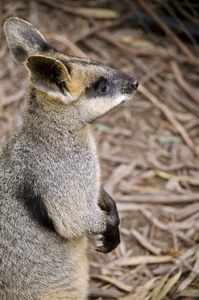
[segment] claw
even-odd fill
[[[108,248],[104,246],[100,246],[96,248],[95,247],[95,251],[99,252],[106,253],[110,252]]]
[[[120,242],[119,230],[117,231],[116,231],[114,235],[110,236],[112,237],[106,235],[106,232],[104,236],[103,234],[101,241],[102,239],[103,245],[95,248],[96,251],[99,252],[108,253],[115,249],[118,245]]]

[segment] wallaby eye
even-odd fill
[[[99,94],[103,94],[107,93],[109,89],[109,85],[107,81],[101,83],[100,84],[97,89],[97,91]]]

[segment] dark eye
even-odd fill
[[[104,82],[100,83],[100,84],[97,89],[97,91],[98,93],[103,94],[107,93],[109,89],[109,85],[108,82]]]

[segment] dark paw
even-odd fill
[[[115,249],[118,245],[120,243],[120,239],[119,230],[117,230],[117,234],[115,233],[116,234],[111,234],[111,236],[107,235],[103,235],[102,240],[101,238],[103,245],[96,248],[94,249],[99,252],[108,253]]]
[[[106,229],[102,234],[102,239],[101,237],[102,244],[103,245],[98,247],[97,246],[96,251],[107,253],[110,252],[116,248],[120,242],[120,238],[119,229],[118,227],[120,222],[118,214],[116,205],[113,199],[107,194],[105,190],[101,189],[101,196],[100,200],[99,205],[104,212],[106,213],[107,219],[107,224]]]
[[[108,253],[115,249],[118,245],[120,242],[120,237],[118,225],[112,226],[111,223],[109,223],[106,230],[103,234],[102,239],[101,237],[102,245],[102,246],[97,247],[95,250],[99,252]]]

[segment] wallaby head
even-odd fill
[[[121,71],[117,71],[100,63],[87,58],[80,58],[63,55],[54,49],[53,47],[46,43],[42,35],[28,23],[18,18],[10,18],[5,23],[4,28],[8,45],[14,58],[18,63],[26,66],[30,72],[30,88],[35,90],[38,100],[43,101],[58,102],[74,108],[78,114],[77,118],[81,124],[88,124],[125,100],[129,100],[133,98],[134,93],[138,86],[138,82],[135,77],[127,73]]]

